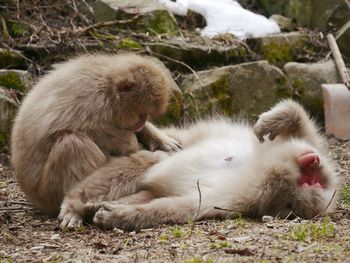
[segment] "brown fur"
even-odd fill
[[[95,213],[93,222],[102,228],[116,227],[129,230],[151,227],[164,223],[185,223],[189,220],[230,217],[236,213],[214,209],[214,206],[232,210],[254,218],[266,215],[285,217],[291,212],[303,218],[311,218],[320,213],[333,210],[337,198],[336,194],[332,200],[333,193],[338,189],[338,181],[331,161],[327,158],[325,141],[301,106],[293,101],[288,100],[280,103],[269,111],[263,114],[253,128],[241,122],[233,122],[222,120],[201,121],[187,129],[168,129],[167,133],[181,141],[184,150],[169,156],[156,156],[156,153],[139,152],[139,157],[146,158],[145,163],[134,164],[133,157],[116,160],[109,171],[97,172],[73,189],[66,197],[62,205],[60,217],[63,221],[61,226],[78,226],[85,215]],[[322,187],[311,186],[304,188],[297,184],[304,172],[298,160],[310,151],[319,157],[322,166],[315,167],[315,172],[321,179]],[[100,191],[100,186],[106,179],[113,178],[113,182]],[[197,187],[198,181],[201,192],[201,202],[199,212],[198,207],[199,193]],[[81,192],[89,192],[88,198],[81,198]],[[151,158],[160,162],[150,167]],[[119,173],[123,164],[123,176],[130,178],[126,180]],[[267,134],[271,140],[265,140]]]
[[[53,215],[57,214],[64,194],[76,184],[105,164],[110,155],[127,155],[140,149],[135,133],[136,129],[142,125],[148,116],[156,116],[164,112],[167,106],[170,81],[169,74],[159,62],[155,63],[153,59],[132,54],[122,54],[120,55],[87,55],[72,59],[56,66],[54,70],[41,79],[25,98],[16,118],[12,134],[12,162],[18,182],[30,201],[43,212]],[[153,149],[171,150],[178,147],[177,142],[162,133],[150,123],[146,123],[140,132],[140,136],[147,133],[147,138],[141,142]]]

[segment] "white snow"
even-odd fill
[[[244,39],[250,37],[262,37],[271,34],[280,32],[280,29],[277,24],[273,19],[268,19],[261,15],[256,14],[243,8],[239,3],[234,0],[177,0],[173,2],[169,0],[159,0],[159,2],[163,4],[172,12],[179,15],[186,15],[188,10],[201,14],[205,18],[207,25],[201,32],[201,36],[213,37],[220,34],[230,33],[239,38]]]

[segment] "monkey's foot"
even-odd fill
[[[279,103],[267,112],[261,114],[259,119],[255,125],[253,130],[260,142],[264,142],[264,136],[268,134],[268,138],[272,141],[279,135],[284,136],[290,136],[298,131],[300,127],[301,116],[300,111],[302,111],[301,106],[294,102],[290,100]]]
[[[83,222],[82,218],[77,214],[73,212],[66,212],[62,213],[62,210],[58,218],[61,220],[60,228],[62,229],[67,228],[77,228],[82,226],[82,222]]]

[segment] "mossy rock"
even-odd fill
[[[283,70],[291,81],[293,87],[295,98],[315,117],[319,120],[323,120],[323,99],[321,85],[327,83],[338,83],[340,80],[335,63],[331,60],[323,62],[309,64],[292,62],[285,65]]]
[[[19,55],[19,53],[14,52],[7,49],[0,48],[0,69],[3,68],[15,68],[23,66],[25,62],[22,56]]]
[[[0,70],[0,86],[2,86],[9,89],[13,89],[23,93],[30,87],[32,83],[32,79],[30,75],[27,71],[17,70]]]
[[[159,34],[178,35],[179,33],[178,26],[175,17],[161,4],[156,0],[133,0],[129,1],[115,0],[90,0],[90,4],[93,6],[95,20],[98,22],[105,21],[130,19],[136,15],[140,15],[139,19],[135,20],[134,22],[122,25],[116,25],[109,28],[112,33],[118,33],[120,29],[130,29],[130,30],[143,32],[147,31],[151,34]]]
[[[342,0],[268,0],[259,0],[260,4],[268,15],[279,14],[283,15],[296,21],[300,25],[325,31],[328,31],[334,28],[338,29],[348,21],[350,16],[350,10],[346,1]]]
[[[16,101],[10,96],[10,94],[6,88],[0,86],[0,110],[1,108],[0,115],[0,149],[8,143],[10,137],[10,133],[13,121],[18,105]]]
[[[257,38],[248,40],[249,46],[257,53],[263,55],[261,56],[272,64],[282,68],[284,64],[296,60],[298,54],[302,53],[306,47],[306,43],[307,43],[310,35],[297,32],[292,32],[290,33],[284,33],[272,35],[261,38]]]
[[[184,102],[182,92],[179,90],[172,90],[167,111],[167,112],[160,117],[155,120],[155,123],[161,126],[178,125],[179,125],[183,124],[185,111],[184,110]]]
[[[158,53],[163,57],[166,64],[171,70],[177,70],[183,72],[189,72],[189,67],[196,70],[202,70],[214,66],[220,66],[240,63],[245,61],[249,55],[248,51],[243,45],[235,44],[226,45],[222,44],[218,45],[218,44],[209,45],[201,42],[202,39],[197,40],[193,39],[189,42],[182,39],[171,39],[160,42],[143,43],[143,45],[151,50],[156,57]]]
[[[257,61],[259,62],[245,63],[234,66],[228,66],[205,71],[197,72],[198,78],[193,75],[187,75],[182,84],[184,88],[185,108],[187,108],[192,119],[218,113],[228,116],[243,115],[249,119],[256,120],[259,114],[267,110],[282,98],[287,98],[292,96],[292,89],[289,81],[280,69],[271,65],[266,61]]]

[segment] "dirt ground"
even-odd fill
[[[267,222],[253,221],[242,218],[234,220],[196,222],[194,226],[190,225],[178,226],[162,226],[157,228],[143,230],[138,233],[133,232],[125,233],[117,229],[110,231],[104,231],[88,225],[82,228],[71,231],[63,231],[58,228],[59,223],[57,219],[48,218],[39,214],[26,201],[13,176],[13,172],[9,166],[10,156],[4,152],[0,156],[0,262],[153,262],[293,262],[350,262],[350,179],[349,175],[350,161],[350,141],[341,141],[333,138],[329,138],[330,149],[329,153],[339,165],[338,171],[341,177],[348,183],[341,193],[342,198],[339,204],[337,212],[311,221],[296,219],[292,221],[276,219]]]

